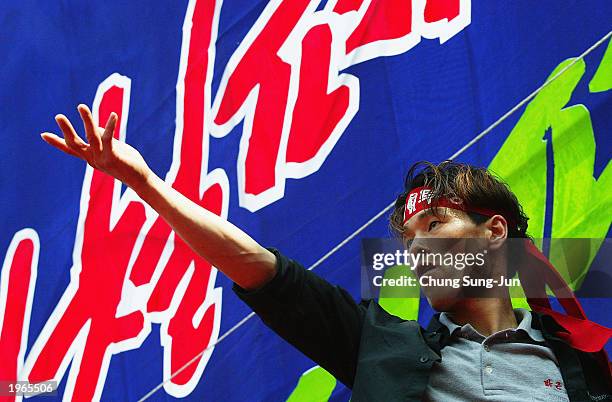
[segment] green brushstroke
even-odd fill
[[[568,103],[575,88],[585,71],[585,63],[581,60],[545,88],[530,102],[525,111],[490,164],[489,168],[509,185],[520,201],[526,214],[530,217],[529,224],[529,234],[535,238],[542,238],[544,234],[546,195],[547,162],[546,153],[547,141],[544,137],[555,115]],[[570,59],[560,64],[550,75],[549,79],[574,60]]]
[[[609,163],[596,181],[594,171],[596,145],[589,110],[583,105],[576,105],[564,109],[555,115],[552,124],[552,136],[555,171],[552,223],[552,239],[562,239],[571,238],[584,240],[556,241],[551,242],[550,260],[572,286],[579,288],[609,229],[612,215],[609,210],[612,200],[612,170]]]
[[[324,369],[318,366],[316,366],[301,375],[296,387],[287,400],[287,402],[327,402],[333,391],[336,385],[336,379]]]
[[[603,92],[612,89],[612,41],[610,41],[598,68],[592,79],[589,84],[589,89],[591,93]]]
[[[553,193],[551,236],[556,239],[569,238],[585,238],[583,242],[574,240],[569,242],[556,240],[551,244],[550,260],[573,288],[578,288],[602,243],[611,223],[610,214],[606,213],[612,201],[612,195],[609,190],[612,182],[609,164],[597,180],[593,177],[596,145],[589,112],[583,104],[565,107],[585,70],[584,61],[580,60],[537,95],[527,107],[521,118],[492,162],[490,168],[506,181],[517,196],[529,218],[529,233],[536,238],[543,237],[546,201],[546,175],[554,173]],[[554,172],[547,172],[546,142],[543,138],[550,128],[554,162]],[[600,72],[612,69],[612,63],[609,58],[602,61],[597,71],[601,78],[606,75]],[[572,58],[560,64],[550,76],[555,74],[570,63]]]
[[[389,288],[381,288],[379,304],[388,312],[405,320],[418,320],[419,304],[420,300],[418,287],[412,287],[407,289]],[[412,275],[408,266],[396,266],[385,270],[384,279],[398,278],[404,275]]]

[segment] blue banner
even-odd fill
[[[189,250],[164,221],[131,190],[75,158],[58,153],[39,138],[43,131],[59,132],[53,117],[62,112],[81,130],[76,104],[90,105],[97,123],[103,127],[111,112],[119,114],[119,137],[140,151],[154,172],[195,202],[238,225],[264,246],[273,246],[308,267],[383,210],[400,194],[406,169],[417,160],[440,161],[456,155],[456,160],[489,167],[508,182],[530,217],[529,233],[536,238],[606,238],[610,229],[612,129],[612,50],[608,39],[583,58],[576,58],[611,30],[612,3],[595,1],[475,2],[468,0],[293,0],[289,1],[193,0],[166,3],[138,1],[76,2],[5,1],[2,8],[0,114],[3,145],[0,149],[0,253],[3,261],[0,283],[0,379],[31,382],[58,381],[58,400],[137,400],[162,384],[150,400],[263,401],[348,400],[351,392],[264,326],[257,317],[241,322],[251,311],[231,292],[231,281]],[[315,272],[360,297],[360,238],[389,236],[385,212],[316,268]],[[425,300],[381,302],[389,311],[425,325],[433,313]],[[610,299],[584,299],[585,310],[592,320],[611,327]],[[551,77],[556,79],[477,142],[463,149],[473,139]],[[593,258],[567,269],[575,289],[583,283]],[[564,262],[559,251],[548,251],[555,266]]]

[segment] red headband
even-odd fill
[[[432,203],[432,196],[431,188],[422,186],[424,187],[418,187],[411,190],[406,199],[404,210],[404,216],[403,225],[412,217],[423,210],[430,208]],[[467,212],[477,213],[489,217],[500,213],[489,209],[466,205],[460,198],[451,198],[451,199],[443,197],[436,199],[434,207],[446,207]]]
[[[568,331],[555,334],[563,339],[574,348],[587,352],[597,352],[601,350],[601,364],[611,370],[610,364],[603,348],[612,334],[612,329],[607,328],[588,320],[579,302],[572,291],[552,264],[538,249],[530,239],[525,239],[525,250],[528,256],[526,263],[518,268],[519,278],[527,296],[527,300],[532,310],[550,315],[554,318],[557,323]],[[406,199],[403,224],[418,213],[432,206],[432,193],[430,187],[417,187],[410,191]],[[500,213],[492,210],[471,206],[459,199],[437,198],[434,203],[434,207],[445,207],[469,212],[473,212],[490,217]],[[550,287],[568,315],[565,315],[552,310],[546,291],[546,284]]]

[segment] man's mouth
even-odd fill
[[[422,276],[429,271],[433,270],[434,269],[438,267],[436,265],[428,264],[424,265],[418,264],[415,270],[417,277],[421,277]]]

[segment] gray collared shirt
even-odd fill
[[[517,328],[502,330],[485,337],[468,324],[461,326],[454,323],[445,313],[441,313],[439,321],[449,329],[451,340],[441,351],[442,361],[434,363],[428,386],[423,397],[423,401],[569,401],[555,355],[546,344],[540,331],[531,327],[532,316],[529,310],[518,308],[514,310],[518,324]]]

